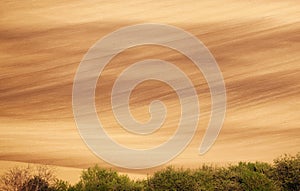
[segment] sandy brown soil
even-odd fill
[[[145,46],[128,49],[112,60],[100,79],[102,83],[97,86],[104,94],[96,93],[96,102],[99,115],[106,129],[115,140],[130,147],[147,148],[163,142],[176,130],[180,110],[176,94],[167,86],[155,81],[150,81],[139,85],[134,91],[131,97],[132,112],[139,121],[146,121],[148,117],[148,102],[158,98],[164,101],[168,109],[168,116],[165,124],[157,133],[145,138],[130,134],[121,129],[112,115],[109,95],[113,81],[124,68],[137,61],[149,58],[157,58],[167,60],[179,66],[193,81],[199,96],[201,115],[199,127],[196,135],[187,149],[168,164],[189,167],[197,167],[203,163],[226,164],[238,161],[269,161],[284,153],[294,154],[300,151],[300,22],[300,5],[299,1],[226,1],[131,1],[127,3],[120,1],[76,1],[72,2],[66,1],[1,1],[0,6],[0,164],[2,171],[16,164],[38,163],[57,166],[60,176],[73,182],[77,180],[80,169],[96,164],[106,167],[112,167],[95,156],[82,141],[76,127],[72,111],[72,83],[77,68],[83,56],[96,41],[105,35],[121,27],[133,24],[149,22],[170,24],[182,28],[196,36],[206,45],[215,57],[223,74],[227,90],[227,112],[223,128],[214,146],[203,156],[198,156],[198,148],[208,123],[210,108],[210,97],[207,84],[202,75],[187,58],[170,49],[156,46]],[[144,175],[159,168],[135,171],[117,168],[117,171]]]

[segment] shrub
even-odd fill
[[[32,167],[28,165],[29,166],[24,168],[18,167],[16,167],[9,170],[0,177],[0,190],[3,191],[27,191],[36,190],[41,191],[52,190],[52,189],[49,184],[53,182],[55,178],[53,173],[53,169],[52,169],[47,166],[36,166]]]
[[[120,190],[124,191],[128,190],[139,191],[165,190],[196,191],[253,191],[266,191],[270,190],[275,191],[283,190],[300,191],[300,153],[295,156],[285,155],[275,160],[273,165],[261,162],[251,163],[240,162],[238,165],[234,165],[227,167],[218,167],[214,168],[206,165],[194,170],[186,169],[176,169],[173,167],[168,167],[156,172],[151,176],[146,179],[140,180],[130,180],[127,175],[120,175],[115,171],[105,169],[95,166],[83,171],[79,182],[73,186],[64,181],[56,179],[53,174],[53,170],[46,166],[39,166],[22,168],[18,167],[9,170],[0,177],[0,191],[97,191],[108,190],[115,191]]]
[[[216,170],[215,168],[204,165],[202,167],[195,170],[193,174],[193,178],[195,181],[197,186],[197,190],[208,190],[206,191],[214,190],[215,175],[214,175]]]
[[[148,178],[148,185],[147,189],[150,190],[174,190],[183,191],[188,190],[186,191],[195,190],[196,188],[196,182],[193,180],[192,175],[192,171],[188,169],[187,170],[179,169],[175,169],[172,167],[167,167],[166,169],[156,172],[152,177]]]
[[[24,168],[16,167],[11,169],[10,169],[1,176],[0,183],[0,190],[3,191],[10,191],[21,190],[25,182],[27,182],[30,178],[30,170],[28,166],[28,168]]]
[[[74,186],[75,190],[86,191],[102,191],[112,190],[110,191],[119,190],[132,190],[136,189],[134,181],[130,180],[128,176],[124,175],[118,175],[118,173],[114,171],[100,168],[96,165],[96,166],[89,168],[85,171],[83,171],[79,182]]]
[[[236,174],[236,179],[235,179],[239,184],[242,189],[242,190],[249,191],[254,190],[258,191],[273,190],[271,191],[280,190],[278,185],[277,187],[275,180],[274,181],[265,174],[269,173],[271,167],[266,164],[262,163],[240,163],[236,166],[233,166],[228,169]]]
[[[70,184],[66,181],[61,180],[57,179],[56,179],[52,187],[54,189],[52,190],[59,191],[71,191],[72,189],[74,190]]]
[[[239,174],[236,172],[232,170],[230,170],[226,168],[218,168],[214,175],[214,180],[213,184],[214,186],[214,190],[230,191],[231,190],[239,191],[243,190],[241,185],[239,181]]]
[[[50,187],[48,182],[40,177],[39,176],[35,176],[32,178],[27,182],[26,181],[22,187],[21,191],[55,191],[54,189]]]
[[[284,155],[284,156],[274,160],[274,164],[273,177],[274,180],[279,182],[279,183],[282,187],[284,190],[295,191],[299,191],[300,189],[300,154],[299,152],[296,156]]]
[[[206,190],[210,191],[215,190],[221,190],[226,191],[233,190],[237,191],[252,190],[279,190],[279,188],[273,180],[268,177],[265,173],[269,173],[272,167],[265,163],[240,163],[237,165],[231,166],[227,168],[214,168],[205,166],[195,171],[194,176],[197,182],[197,190]]]

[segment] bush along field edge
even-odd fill
[[[8,170],[0,176],[0,191],[108,191],[106,190],[115,191],[151,191],[155,190],[162,191],[168,190],[177,191],[229,191],[233,190],[240,191],[300,191],[300,152],[294,156],[288,155],[284,155],[274,160],[272,164],[261,162],[239,162],[238,164],[225,167],[216,167],[204,165],[196,169],[189,169],[177,168],[170,166],[162,169],[142,180],[132,180],[126,175],[121,175],[117,172],[111,169],[105,169],[96,165],[87,169],[82,171],[79,181],[72,185],[66,181],[55,178],[54,170],[47,166],[40,166],[16,167]]]

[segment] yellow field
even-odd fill
[[[114,81],[123,69],[137,61],[152,58],[167,60],[177,65],[190,77],[196,88],[199,98],[201,114],[197,133],[188,148],[168,164],[186,167],[196,167],[204,163],[211,163],[220,165],[242,161],[270,161],[284,153],[294,154],[300,151],[300,8],[300,1],[279,1],[273,0],[255,1],[129,1],[72,1],[1,1],[0,7],[0,166],[2,171],[15,165],[25,165],[29,163],[46,164],[56,166],[60,177],[74,182],[78,179],[80,170],[96,164],[130,174],[134,177],[141,177],[160,168],[132,171],[111,166],[95,156],[87,147],[80,137],[75,124],[72,111],[72,86],[77,67],[84,55],[93,44],[105,35],[124,26],[141,23],[161,23],[177,26],[198,37],[209,49],[214,56],[223,74],[227,91],[227,110],[223,128],[213,147],[203,156],[198,155],[198,148],[208,123],[210,115],[210,97],[207,84],[202,75],[188,59],[174,50],[157,46],[144,46],[128,49],[113,59],[99,80],[96,93],[96,102],[98,113],[108,133],[118,142],[134,148],[149,148],[165,141],[176,131],[180,109],[176,94],[165,84],[155,81],[150,81],[140,84],[133,92],[130,101],[132,112],[137,119],[145,122],[149,118],[148,104],[155,99],[162,99],[168,108],[167,119],[162,129],[150,136],[137,136],[124,131],[115,120],[111,109],[110,91]]]

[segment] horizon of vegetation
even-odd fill
[[[45,165],[22,167],[17,167],[10,169],[0,176],[0,191],[108,191],[106,190],[115,191],[132,191],[152,191],[156,190],[189,191],[213,191],[217,190],[224,191],[234,190],[241,191],[250,191],[254,190],[261,191],[300,191],[300,152],[294,156],[286,154],[275,159],[272,164],[264,162],[243,162],[225,167],[213,167],[205,164],[198,168],[194,169],[186,168],[177,168],[170,166],[155,172],[146,178],[135,180],[131,179],[125,174],[120,175],[118,172],[111,169],[102,168],[97,165],[82,171],[81,176],[79,181],[73,185],[66,181],[56,178],[54,171],[49,167]]]

